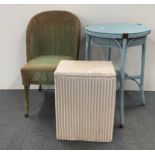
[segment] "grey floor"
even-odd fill
[[[84,150],[109,149],[147,149],[155,149],[155,92],[146,92],[146,106],[140,106],[139,97],[138,92],[125,92],[125,120],[126,124],[124,129],[119,129],[117,126],[117,111],[116,116],[114,132],[113,142],[109,143],[82,142],[74,141],[57,141],[55,135],[55,123],[54,100],[54,92],[39,92],[36,90],[32,90],[30,93],[30,118],[23,118],[23,90],[0,90],[0,149],[52,149],[56,150],[65,149],[80,149]]]

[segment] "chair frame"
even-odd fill
[[[34,22],[34,20],[40,16],[43,16],[49,13],[54,13],[58,12],[58,13],[60,12],[65,14],[69,14],[74,17],[77,23],[76,22],[77,26],[77,38],[76,36],[77,44],[76,42],[77,48],[75,60],[76,58],[78,61],[79,55],[80,39],[81,30],[80,26],[80,22],[79,18],[75,15],[67,11],[44,11],[46,12],[42,12],[32,17],[27,27],[26,36],[26,46],[27,62],[28,62],[32,59],[30,55],[30,48],[31,50],[30,43],[30,37],[31,31],[32,33],[31,26],[32,22]],[[24,75],[24,71],[23,66],[21,69],[22,79],[24,87],[24,116],[27,117],[29,116],[29,92],[30,84],[39,84],[39,91],[41,91],[42,87],[42,85],[45,83],[32,83],[28,82],[22,78],[26,75]],[[48,71],[48,68],[44,69],[47,71]]]

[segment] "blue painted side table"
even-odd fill
[[[88,60],[89,58],[90,49],[90,45],[91,41],[101,46],[102,47],[108,47],[109,51],[108,52],[108,60],[111,60],[111,48],[119,48],[120,50],[120,70],[118,76],[120,82],[119,93],[119,103],[120,123],[120,127],[124,127],[124,82],[127,78],[128,79],[132,80],[137,83],[138,86],[140,91],[142,103],[143,105],[145,104],[144,89],[144,76],[145,58],[146,38],[149,33],[150,33],[150,29],[140,24],[135,24],[115,23],[106,23],[108,24],[93,25],[87,26],[85,27],[86,37],[86,44],[85,59]],[[125,66],[127,50],[128,47],[133,47],[135,46],[142,46],[141,67],[141,71],[139,75],[130,76],[127,74],[125,74]]]

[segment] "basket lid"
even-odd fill
[[[61,60],[57,68],[54,73],[54,75],[72,76],[86,76],[103,77],[115,77],[116,75],[116,73],[113,65],[111,61],[85,61],[67,60]]]

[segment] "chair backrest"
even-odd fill
[[[69,12],[65,11],[47,11],[36,15],[31,19],[28,25],[26,35],[26,41],[27,61],[28,61],[38,56],[45,55],[64,55],[71,56],[75,59],[79,58],[78,57],[80,40],[80,20],[73,14]]]

